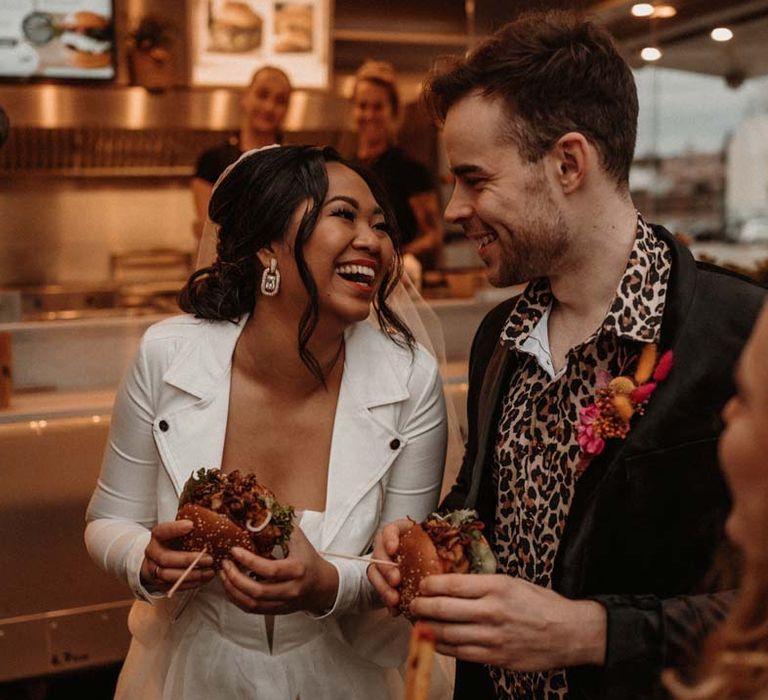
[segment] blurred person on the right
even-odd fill
[[[675,700],[768,700],[768,306],[765,305],[739,361],[735,376],[736,394],[727,404],[723,413],[725,428],[719,440],[719,457],[732,494],[733,506],[726,524],[726,531],[731,541],[740,548],[743,558],[742,583],[738,599],[724,623],[709,639],[704,650],[697,678],[691,685],[685,684],[674,671],[667,671],[664,676],[665,683]]]

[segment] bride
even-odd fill
[[[421,520],[436,506],[442,479],[446,438],[445,406],[436,359],[422,348],[386,301],[398,280],[400,261],[393,215],[379,188],[366,173],[327,148],[288,145],[246,153],[225,173],[213,193],[208,214],[218,229],[216,261],[192,275],[180,295],[180,307],[189,314],[165,320],[148,329],[133,365],[119,389],[102,470],[87,512],[86,544],[94,562],[128,584],[137,598],[129,618],[132,642],[115,697],[132,699],[285,698],[390,698],[401,694],[394,669],[405,659],[409,624],[382,611],[361,562],[321,556],[319,549],[353,555],[365,554],[379,525],[408,515]],[[180,489],[195,469],[213,467],[254,473],[278,498],[301,512],[286,559],[272,562],[237,548],[218,576],[206,554],[172,600],[164,596],[196,554],[171,550],[169,541],[191,530],[190,521],[174,521]]]

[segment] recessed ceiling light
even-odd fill
[[[666,4],[662,5],[658,5],[654,7],[652,13],[652,17],[662,19],[674,17],[677,13],[676,7]]]
[[[661,58],[662,52],[658,48],[654,47],[646,47],[641,50],[640,56],[643,60],[651,62],[655,61]]]
[[[654,7],[649,3],[638,3],[632,6],[631,11],[632,15],[636,17],[647,17],[652,15],[654,11]]]
[[[733,37],[733,32],[729,29],[725,27],[718,27],[713,29],[711,33],[711,38],[716,41],[721,42],[730,41]]]

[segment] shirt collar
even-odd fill
[[[540,278],[529,283],[514,305],[501,334],[501,341],[515,349],[522,350],[524,343],[545,315],[552,303],[552,295],[549,283],[546,278]]]
[[[617,288],[614,299],[602,325],[602,330],[621,338],[625,338],[644,343],[659,342],[668,281],[671,268],[671,253],[666,243],[655,234],[649,224],[638,213],[637,235],[623,276]]]
[[[668,278],[671,267],[671,255],[667,246],[638,213],[636,238],[629,256],[626,268],[618,287],[609,311],[601,327],[602,331],[619,337],[646,343],[659,341]],[[540,339],[540,330],[536,328],[547,316],[553,300],[551,289],[547,278],[541,278],[531,282],[516,302],[501,333],[501,342],[519,351],[532,351],[529,336],[535,335],[534,340]]]

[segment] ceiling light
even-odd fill
[[[711,33],[711,38],[716,41],[721,42],[730,41],[733,37],[733,32],[729,29],[725,27],[718,27],[713,29]]]
[[[652,15],[653,18],[664,19],[673,17],[677,14],[677,10],[674,6],[666,4],[658,5],[653,8]]]
[[[654,47],[646,47],[642,49],[640,54],[642,59],[650,62],[655,61],[661,58],[662,52],[658,48]]]
[[[631,11],[632,15],[636,17],[647,17],[652,15],[654,11],[654,7],[649,3],[638,3],[632,6]]]

